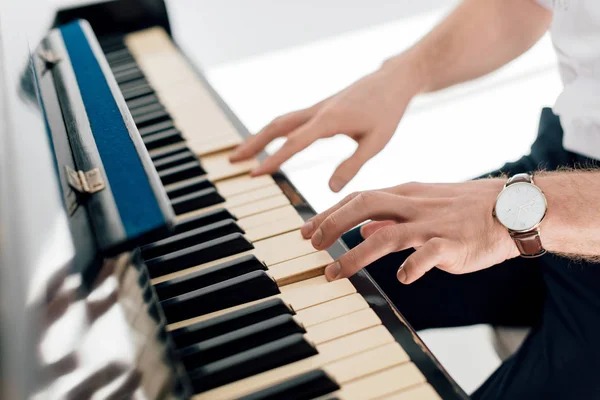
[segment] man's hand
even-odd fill
[[[243,144],[239,146],[231,157],[231,161],[239,161],[255,155],[264,149],[270,142],[279,137],[286,137],[287,140],[281,149],[266,159],[252,174],[257,175],[273,173],[279,169],[281,164],[319,139],[345,134],[358,143],[356,151],[336,169],[329,183],[331,189],[336,192],[340,191],[358,172],[365,163],[383,149],[392,136],[409,102],[419,90],[417,73],[406,55],[386,64],[379,70],[361,79],[337,94],[309,108],[290,113],[277,118]]]
[[[398,270],[397,277],[404,284],[412,283],[434,267],[456,274],[472,272],[486,268],[519,255],[518,251],[508,232],[492,215],[496,199],[505,183],[505,179],[484,179],[457,184],[430,184],[410,183],[386,189],[352,194],[328,210],[310,219],[301,229],[304,238],[312,237],[312,244],[317,249],[324,249],[330,246],[346,231],[367,220],[374,220],[360,228],[365,241],[343,255],[325,270],[326,277],[331,280],[349,276],[387,254],[411,248],[417,249]]]

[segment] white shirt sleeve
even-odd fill
[[[536,0],[537,3],[546,8],[550,10],[553,10],[553,0]]]

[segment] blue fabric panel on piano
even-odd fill
[[[73,22],[60,28],[66,48],[70,58],[92,131],[126,234],[130,238],[136,237],[165,225],[166,221],[157,201],[128,130],[101,68],[79,23]]]

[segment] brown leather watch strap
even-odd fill
[[[511,232],[511,235],[519,251],[523,257],[530,258],[538,257],[546,253],[546,251],[543,247],[539,233],[539,230],[535,230],[530,232],[520,233]]]

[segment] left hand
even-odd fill
[[[374,220],[361,228],[361,233],[365,240],[326,268],[325,273],[329,280],[348,277],[385,255],[413,247],[417,250],[408,257],[398,271],[397,276],[402,283],[410,284],[435,267],[454,274],[463,274],[487,268],[510,258],[516,257],[519,253],[507,230],[492,215],[496,199],[505,183],[505,179],[482,179],[458,184],[432,184],[410,183],[381,190],[354,193],[324,212],[307,221],[301,231],[305,238],[312,238],[312,244],[317,249],[324,249],[330,246],[346,231],[367,220]]]

